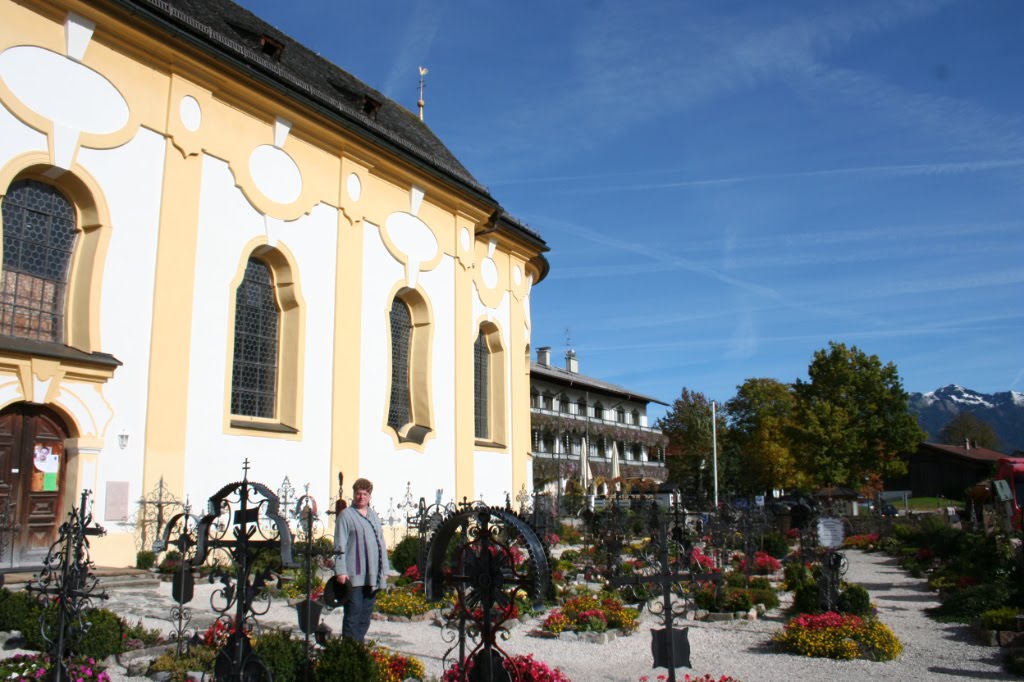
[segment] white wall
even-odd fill
[[[337,210],[321,204],[294,222],[272,225],[272,232],[295,258],[297,278],[306,307],[305,362],[301,440],[295,441],[257,435],[247,436],[224,434],[225,402],[231,377],[227,335],[233,332],[233,320],[226,319],[235,293],[232,284],[247,255],[245,247],[254,238],[267,235],[267,223],[236,187],[229,166],[221,160],[206,156],[203,163],[191,346],[181,351],[192,353],[190,363],[185,488],[194,500],[203,500],[226,483],[241,479],[243,459],[249,458],[252,469],[249,476],[276,491],[286,474],[297,489],[310,482],[312,495],[325,504],[330,495],[331,404],[332,400],[336,254],[338,221]]]
[[[433,500],[436,488],[443,488],[445,501],[453,498],[455,487],[455,323],[455,263],[450,256],[443,256],[439,265],[431,271],[419,273],[416,287],[428,300],[433,319],[431,391],[433,430],[422,449],[395,446],[395,439],[385,430],[390,370],[389,314],[392,292],[406,283],[405,266],[392,256],[385,246],[375,225],[363,224],[363,282],[361,312],[360,427],[360,475],[374,481],[375,506],[380,510],[386,509],[388,498],[400,499],[404,494],[407,482],[411,482],[413,497]]]

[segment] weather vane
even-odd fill
[[[425,104],[423,95],[424,89],[424,76],[428,73],[428,69],[422,66],[419,66],[419,101],[418,99],[419,116],[420,120],[424,121],[424,106]]]

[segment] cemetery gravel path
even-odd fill
[[[935,593],[929,590],[923,579],[913,578],[897,567],[896,560],[880,553],[848,551],[849,569],[846,578],[867,588],[882,620],[904,643],[904,651],[897,660],[883,663],[864,661],[835,661],[775,653],[770,644],[770,636],[781,629],[784,619],[779,610],[757,621],[688,622],[692,669],[679,668],[676,675],[710,673],[716,681],[720,675],[730,675],[744,682],[861,681],[881,682],[979,680],[1020,680],[1001,671],[1000,649],[981,646],[967,626],[937,623],[925,616],[924,609],[938,604]],[[652,670],[649,629],[659,625],[645,612],[639,633],[603,645],[538,638],[527,634],[539,625],[539,620],[516,625],[509,640],[501,644],[511,654],[534,654],[536,659],[563,670],[573,682],[636,681],[645,674],[653,682],[664,669]],[[441,656],[448,647],[442,639],[440,629],[426,622],[403,623],[374,620],[368,636],[386,646],[421,658],[430,679],[441,675]],[[170,605],[170,585],[165,583],[155,589],[135,592],[114,590],[108,607],[133,620],[141,617],[147,626],[168,630],[167,609]],[[296,612],[277,599],[268,613],[259,619],[264,627],[293,627]],[[193,604],[198,626],[205,627],[215,614],[203,607],[213,586],[199,584]],[[324,620],[336,631],[340,631],[340,612],[328,615]],[[113,682],[129,679],[115,668],[110,670]],[[0,658],[16,653],[0,650]]]
[[[897,567],[896,560],[881,553],[846,552],[850,566],[845,579],[865,586],[877,607],[880,619],[894,631],[904,645],[902,656],[891,662],[837,661],[775,653],[768,640],[783,627],[784,617],[777,612],[758,621],[688,622],[692,669],[679,668],[676,675],[710,673],[716,681],[720,675],[730,675],[744,682],[797,682],[801,681],[856,682],[878,682],[990,680],[1020,680],[1002,671],[999,648],[981,646],[971,631],[964,625],[936,623],[923,610],[939,604],[936,596],[922,579],[912,577]],[[536,659],[562,669],[574,682],[609,681],[634,681],[646,674],[653,682],[664,669],[652,670],[649,629],[658,625],[645,613],[639,633],[601,645],[524,636],[536,623],[519,624],[503,648],[514,654],[533,653]],[[444,649],[438,629],[421,625],[373,621],[369,635],[384,644],[416,655],[424,661],[429,674],[440,675],[439,655]]]

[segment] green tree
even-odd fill
[[[965,440],[970,440],[974,446],[996,450],[1000,448],[1000,442],[993,428],[990,424],[979,419],[973,414],[966,412],[961,412],[951,419],[939,433],[940,442],[944,444],[964,446]]]
[[[741,488],[748,493],[759,493],[777,488],[795,487],[801,483],[790,443],[790,429],[797,402],[791,386],[771,378],[750,378],[737,387],[737,394],[725,404],[729,427],[730,447],[735,449],[741,465],[738,472]]]
[[[797,465],[816,484],[844,485],[859,488],[870,475],[893,475],[905,472],[906,466],[898,455],[912,451],[925,435],[907,409],[907,397],[894,363],[883,364],[876,355],[868,355],[856,347],[830,341],[828,349],[816,351],[808,370],[809,381],[797,380],[794,385],[796,400],[796,418],[791,432]]]
[[[669,440],[666,450],[666,462],[669,472],[669,479],[679,485],[684,493],[692,495],[702,490],[705,495],[710,495],[713,489],[712,456],[712,404],[702,393],[692,391],[684,387],[679,398],[674,401],[669,411],[655,424]],[[725,429],[725,420],[719,414],[718,421],[718,435],[723,436]],[[724,480],[720,473],[719,481]]]

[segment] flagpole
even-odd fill
[[[711,400],[712,414],[713,448],[713,465],[714,487],[714,505],[717,510],[719,501],[718,470],[717,465],[717,430],[716,407],[716,402]]]

